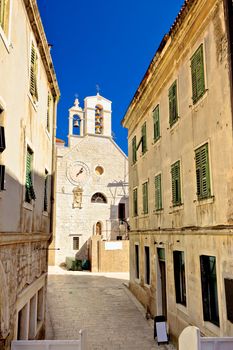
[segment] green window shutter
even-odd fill
[[[159,109],[159,105],[156,105],[158,106],[154,109],[153,114],[154,133],[154,141],[158,140],[160,136],[160,120]]]
[[[142,153],[144,154],[147,150],[147,139],[146,126],[146,122],[145,122],[142,127],[141,129],[142,141]]]
[[[0,0],[0,25],[5,33],[6,35],[8,31],[9,10],[9,0]]]
[[[181,190],[180,171],[180,161],[177,161],[177,162],[173,164],[171,168],[172,186],[172,200],[173,206],[176,206],[181,204]]]
[[[157,210],[161,210],[162,208],[162,196],[161,179],[161,174],[160,174],[155,177],[155,209]]]
[[[25,192],[25,201],[30,203],[32,199],[35,200],[36,198],[33,186],[32,177],[32,163],[33,155],[32,151],[28,148],[27,147],[26,165],[26,173]]]
[[[136,136],[134,136],[132,140],[132,161],[134,164],[137,160],[137,147],[136,140]]]
[[[148,182],[144,183],[142,188],[143,192],[143,213],[146,214],[148,213]]]
[[[197,194],[198,199],[200,199],[207,198],[211,196],[210,179],[209,167],[208,154],[208,144],[206,144],[199,148],[195,151],[196,171]]]
[[[37,100],[38,100],[38,92],[37,83],[38,65],[38,58],[34,44],[32,42],[31,53],[31,57],[30,76],[30,92],[33,97]]]
[[[5,5],[5,0],[0,0],[0,24],[3,29],[4,27],[4,21]]]
[[[177,98],[177,82],[175,81],[172,85],[169,90],[169,121],[171,127],[176,121],[177,121],[178,117]]]
[[[50,131],[50,110],[52,98],[50,92],[48,92],[47,103],[47,115],[46,126],[48,131]]]
[[[195,103],[202,97],[205,92],[205,83],[204,70],[203,49],[203,43],[197,50],[194,54],[191,59],[191,67],[192,85],[192,89],[193,97],[192,95],[193,103]]]
[[[133,215],[136,216],[138,215],[138,204],[137,193],[137,189],[134,189],[133,192]]]
[[[49,171],[45,170],[44,188],[44,207],[43,209],[46,213],[48,209],[48,188],[47,190],[48,184],[48,172]]]

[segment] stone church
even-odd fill
[[[89,258],[90,238],[96,235],[100,237],[102,241],[107,241],[127,239],[128,226],[128,161],[127,157],[112,138],[111,117],[111,101],[97,94],[98,95],[85,98],[83,110],[79,105],[78,99],[75,100],[74,104],[69,110],[69,123],[68,146],[61,140],[57,140],[57,170],[56,193],[56,227],[53,245],[54,249],[54,254],[50,262],[59,265],[65,262],[66,257],[75,257],[79,259]]]

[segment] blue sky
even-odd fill
[[[122,127],[120,123],[134,94],[148,67],[163,37],[168,31],[183,4],[183,0],[85,0],[69,0],[65,1],[55,0],[37,0],[48,41],[53,46],[51,51],[61,93],[61,97],[58,107],[57,136],[67,141],[68,127],[68,109],[73,105],[75,94],[79,95],[80,105],[83,106],[83,99],[87,96],[96,95],[96,83],[100,86],[100,94],[112,101],[112,127],[116,142],[127,155],[127,130]]]

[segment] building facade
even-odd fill
[[[45,328],[45,312],[48,248],[52,233],[52,210],[54,163],[54,146],[56,122],[56,107],[59,96],[59,90],[47,42],[37,6],[36,0],[0,1],[0,142],[0,314],[0,349],[10,349],[11,339],[35,339],[43,337]]]
[[[233,202],[232,87],[232,2],[219,0],[186,0],[170,31],[163,39],[132,101],[122,122],[129,131],[129,156],[130,228],[130,288],[152,315],[166,315],[170,334],[177,338],[184,327],[190,324],[198,326],[204,335],[213,336],[233,335],[233,306],[232,302],[233,272],[233,225],[232,206]]]
[[[79,105],[78,98],[69,110],[69,124],[68,147],[58,140],[57,148],[56,215],[56,232],[53,243],[55,255],[51,252],[50,263],[58,265],[65,262],[67,257],[75,257],[79,259],[90,259],[89,239],[94,235],[98,235],[103,240],[115,240],[121,238],[127,238],[128,198],[128,159],[112,138],[111,117],[111,102],[98,94],[96,96],[86,97],[83,110]]]

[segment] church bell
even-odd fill
[[[73,125],[75,127],[79,127],[79,121],[78,120],[74,120]]]

